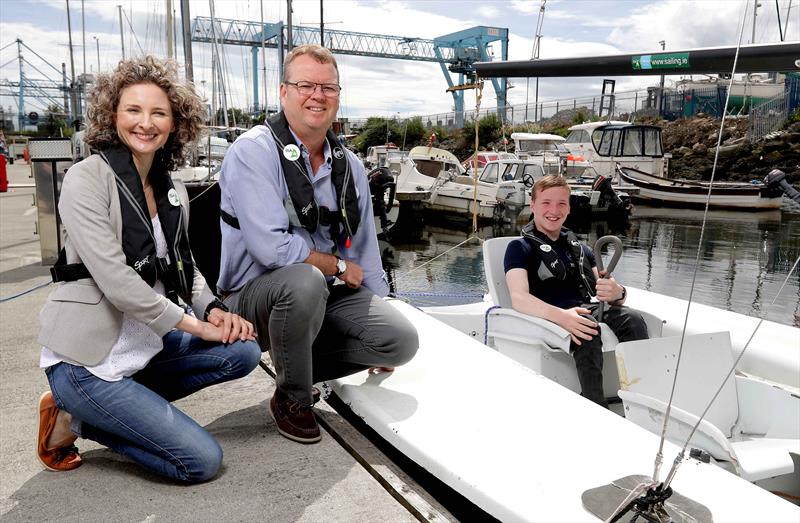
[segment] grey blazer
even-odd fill
[[[128,265],[122,247],[122,223],[120,202],[113,172],[99,155],[93,155],[69,168],[63,181],[58,208],[65,227],[65,244],[67,263],[84,263],[93,277],[72,282],[61,283],[52,291],[40,313],[39,343],[56,353],[82,365],[95,365],[105,358],[118,338],[124,312],[147,325],[159,336],[165,335],[182,319],[183,309],[155,291]],[[191,307],[202,314],[215,297],[195,265]],[[188,226],[189,200],[183,183],[175,181],[175,187],[181,200],[184,222]]]

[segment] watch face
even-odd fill
[[[345,272],[347,268],[347,266],[345,261],[341,259],[340,258],[337,262],[337,266],[338,274],[341,274]]]

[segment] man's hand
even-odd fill
[[[237,338],[243,341],[254,339],[255,334],[253,324],[236,314],[224,311],[218,308],[213,308],[209,313],[207,317],[208,322],[221,330],[220,339],[223,343],[230,343],[236,340]]]
[[[557,319],[556,323],[569,332],[572,340],[576,345],[581,345],[581,340],[590,340],[599,333],[599,327],[593,319],[585,317],[591,314],[591,310],[581,307],[574,307],[570,309],[562,310]]]
[[[622,299],[623,295],[623,287],[610,275],[607,279],[605,276],[605,270],[596,283],[596,296],[598,300],[608,303],[613,303]]]
[[[350,289],[356,289],[360,287],[363,279],[363,269],[357,264],[354,261],[346,260],[346,265],[347,267],[346,271],[337,277],[345,283]]]

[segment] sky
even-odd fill
[[[663,39],[667,50],[736,45],[746,6],[742,44],[753,41],[753,0],[547,0],[545,7],[539,58],[591,56],[635,52],[657,52]],[[509,28],[509,60],[531,59],[541,0],[323,0],[325,30],[350,31],[431,39],[478,25]],[[339,115],[354,118],[371,116],[402,117],[452,111],[453,100],[439,64],[401,60],[337,55],[343,88]],[[148,53],[166,57],[165,0],[70,0],[75,73],[107,72],[122,58],[118,5],[122,6],[126,55]],[[63,61],[70,75],[66,0],[0,0],[0,80],[19,81],[16,38],[20,39],[37,54],[23,48],[26,77],[59,79],[59,74],[45,60],[60,70]],[[785,0],[760,0],[755,26],[755,43],[780,42],[776,11],[787,26],[786,40],[800,41],[800,0]],[[247,107],[253,104],[250,49],[242,46],[224,46],[230,106]],[[215,17],[260,22],[262,5],[264,22],[286,21],[286,1],[280,0],[214,0]],[[554,78],[539,80],[539,101],[600,94],[602,78]],[[211,97],[211,45],[194,42],[193,46],[195,83],[200,94]],[[304,26],[320,25],[320,0],[293,0],[293,24]],[[276,50],[267,49],[267,104],[275,105],[279,79]],[[508,97],[511,105],[533,100],[533,90],[524,79],[512,79]],[[658,84],[658,77],[617,78],[617,92]],[[210,15],[210,0],[190,0],[191,17]],[[16,100],[8,95],[10,88],[0,88],[0,105],[16,109]],[[481,108],[493,106],[496,102],[492,88],[484,88]],[[48,101],[32,98],[25,111],[40,110]],[[85,22],[86,48],[84,69],[81,3]],[[466,110],[474,109],[475,95],[466,93]],[[172,0],[174,13],[180,18],[180,0]],[[182,63],[182,37],[178,35],[178,59]],[[500,59],[500,45],[493,45],[494,59]],[[680,77],[669,77],[668,84]]]

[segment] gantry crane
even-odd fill
[[[502,60],[508,60],[508,29],[482,26],[478,26],[430,40],[419,38],[372,34],[337,30],[324,30],[325,47],[338,54],[430,62],[436,62],[440,64],[454,101],[457,126],[462,126],[464,117],[464,89],[475,81],[474,62],[491,60],[489,44],[500,40],[502,47]],[[209,17],[195,17],[192,23],[192,41],[210,43],[251,46],[254,106],[258,106],[258,51],[264,41],[264,47],[288,49],[287,26],[282,22],[261,24],[256,22],[215,18],[215,25]],[[305,44],[320,43],[320,29],[315,27],[293,26],[291,31],[293,47]],[[503,78],[492,78],[492,83],[497,97],[497,106],[503,119],[506,104],[507,80]],[[450,72],[458,74],[458,85],[453,82]],[[279,53],[279,69],[282,69],[283,53]]]

